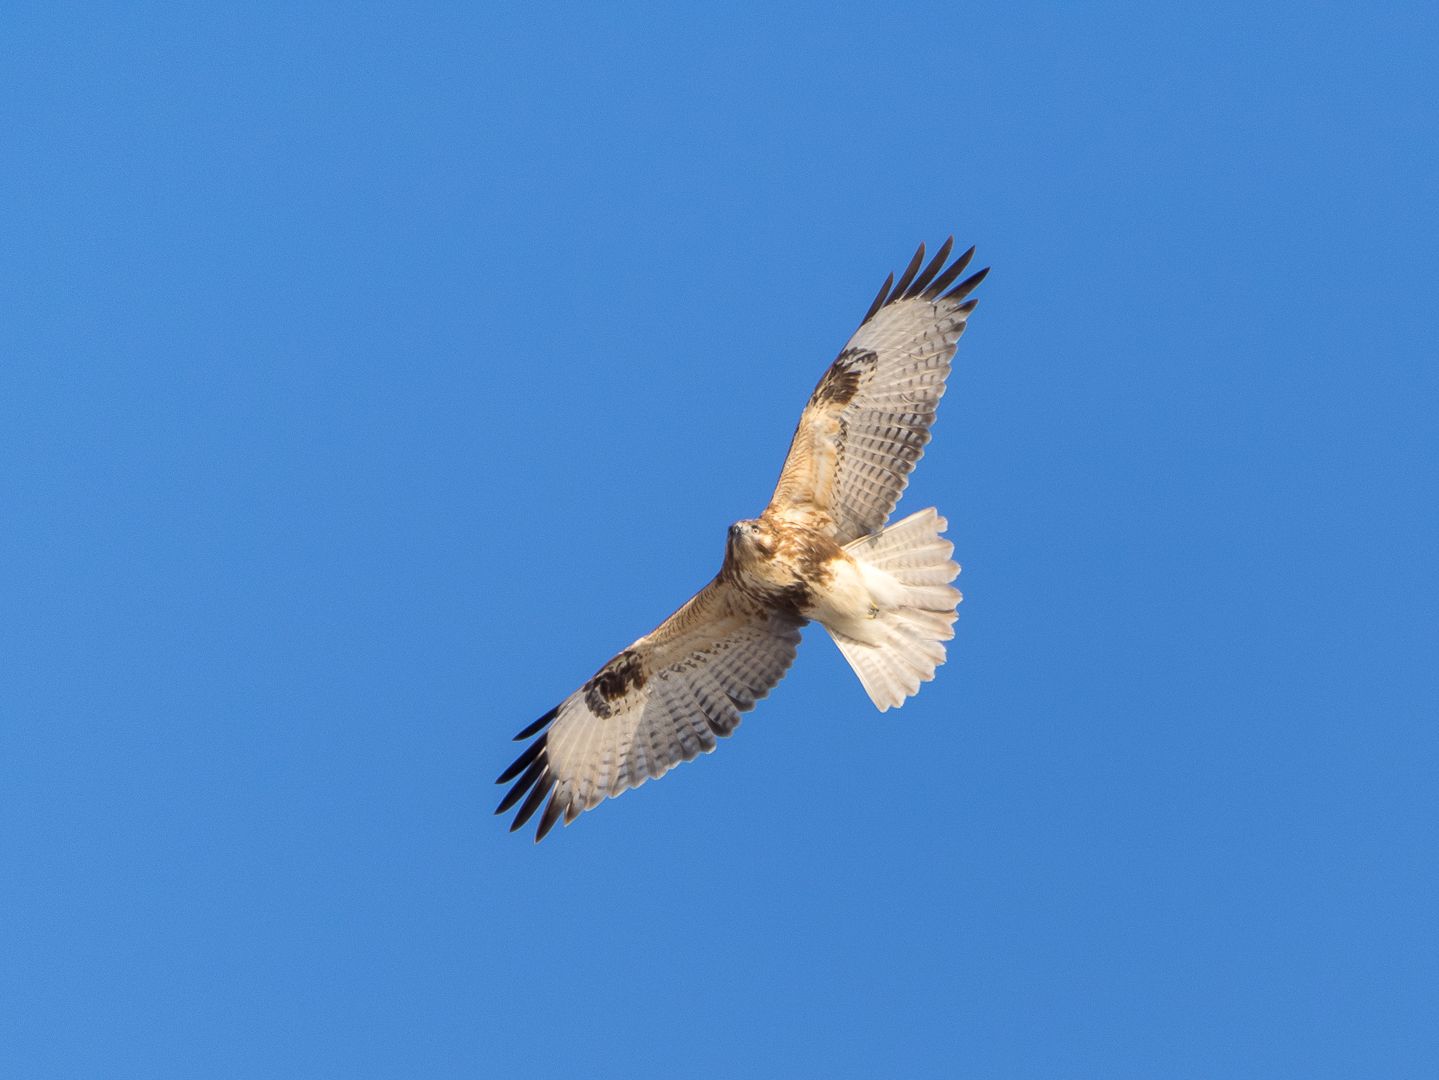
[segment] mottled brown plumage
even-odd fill
[[[902,704],[943,663],[959,594],[947,584],[959,572],[941,535],[947,524],[931,508],[886,528],[886,522],[924,450],[956,345],[976,302],[963,300],[988,271],[982,271],[946,293],[972,256],[973,248],[944,270],[953,238],[922,271],[923,244],[893,291],[888,279],[858,330],[820,380],[803,411],[772,499],[759,518],[731,525],[719,574],[675,614],[609,661],[566,700],[516,737],[527,738],[551,725],[500,777],[499,783],[515,782],[496,812],[504,812],[523,799],[511,830],[521,827],[549,797],[536,832],[538,842],[562,816],[568,825],[580,812],[712,749],[781,678],[793,661],[802,629],[811,619],[826,626],[880,711]]]

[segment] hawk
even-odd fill
[[[897,285],[889,275],[858,328],[818,384],[801,415],[773,497],[760,517],[730,526],[722,566],[714,579],[657,628],[623,650],[566,699],[514,737],[534,740],[496,782],[515,782],[495,811],[502,814],[523,800],[510,831],[521,827],[544,805],[534,839],[537,844],[562,817],[566,826],[585,810],[713,749],[782,678],[793,662],[803,627],[816,620],[829,632],[879,711],[900,706],[944,663],[961,593],[949,584],[959,574],[951,543],[941,538],[948,524],[932,507],[886,526],[927,441],[956,346],[978,301],[966,299],[989,268],[953,286],[973,257],[973,247],[948,266],[952,236],[921,271],[925,250],[922,243]]]

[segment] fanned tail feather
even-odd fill
[[[946,662],[944,642],[951,639],[961,593],[949,585],[961,569],[950,558],[954,546],[940,536],[948,524],[932,507],[845,546],[846,552],[856,560],[883,571],[903,585],[903,604],[876,617],[882,642],[868,645],[833,630],[829,631],[879,711],[901,706],[906,698],[917,693],[921,683],[933,679],[936,667]]]

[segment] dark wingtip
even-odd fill
[[[523,826],[535,812],[545,797],[555,785],[557,777],[547,771],[536,785],[520,809],[510,827],[510,832],[514,832]]]
[[[894,281],[894,274],[890,273],[861,322],[861,326],[869,321],[883,305],[891,287]]]
[[[548,833],[552,829],[564,808],[558,802],[558,791],[552,794],[538,825],[534,841],[537,845]]]
[[[546,769],[548,764],[547,754],[541,753],[527,768],[524,773],[504,797],[495,812],[496,815],[504,813],[512,806],[526,793]]]
[[[508,782],[529,766],[534,759],[542,752],[547,744],[547,735],[537,740],[520,755],[500,776],[494,783],[503,784]]]
[[[555,707],[515,736],[513,741],[521,741],[530,737],[538,732],[555,718],[559,710],[559,706]]]
[[[968,265],[975,252],[976,248],[972,247],[964,253],[934,281],[930,284],[923,294],[925,299],[933,301],[939,297],[941,293],[953,283]]]
[[[961,300],[977,287],[987,275],[990,269],[986,267],[965,280],[944,296],[945,299]]]
[[[925,245],[921,242],[909,265],[889,298],[888,303],[892,303],[902,298],[919,269],[925,254]]]
[[[918,276],[905,294],[903,299],[910,299],[920,295],[933,279],[943,266],[952,248],[954,240],[952,234],[944,243],[939,251],[931,262]]]

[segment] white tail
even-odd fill
[[[932,680],[936,667],[945,663],[946,651],[941,642],[951,639],[961,593],[948,584],[961,570],[950,558],[954,545],[940,537],[948,523],[933,507],[914,514],[876,533],[849,543],[844,550],[864,568],[884,573],[900,585],[898,605],[881,609],[871,624],[877,644],[867,644],[826,627],[881,713],[917,693],[921,682]]]

